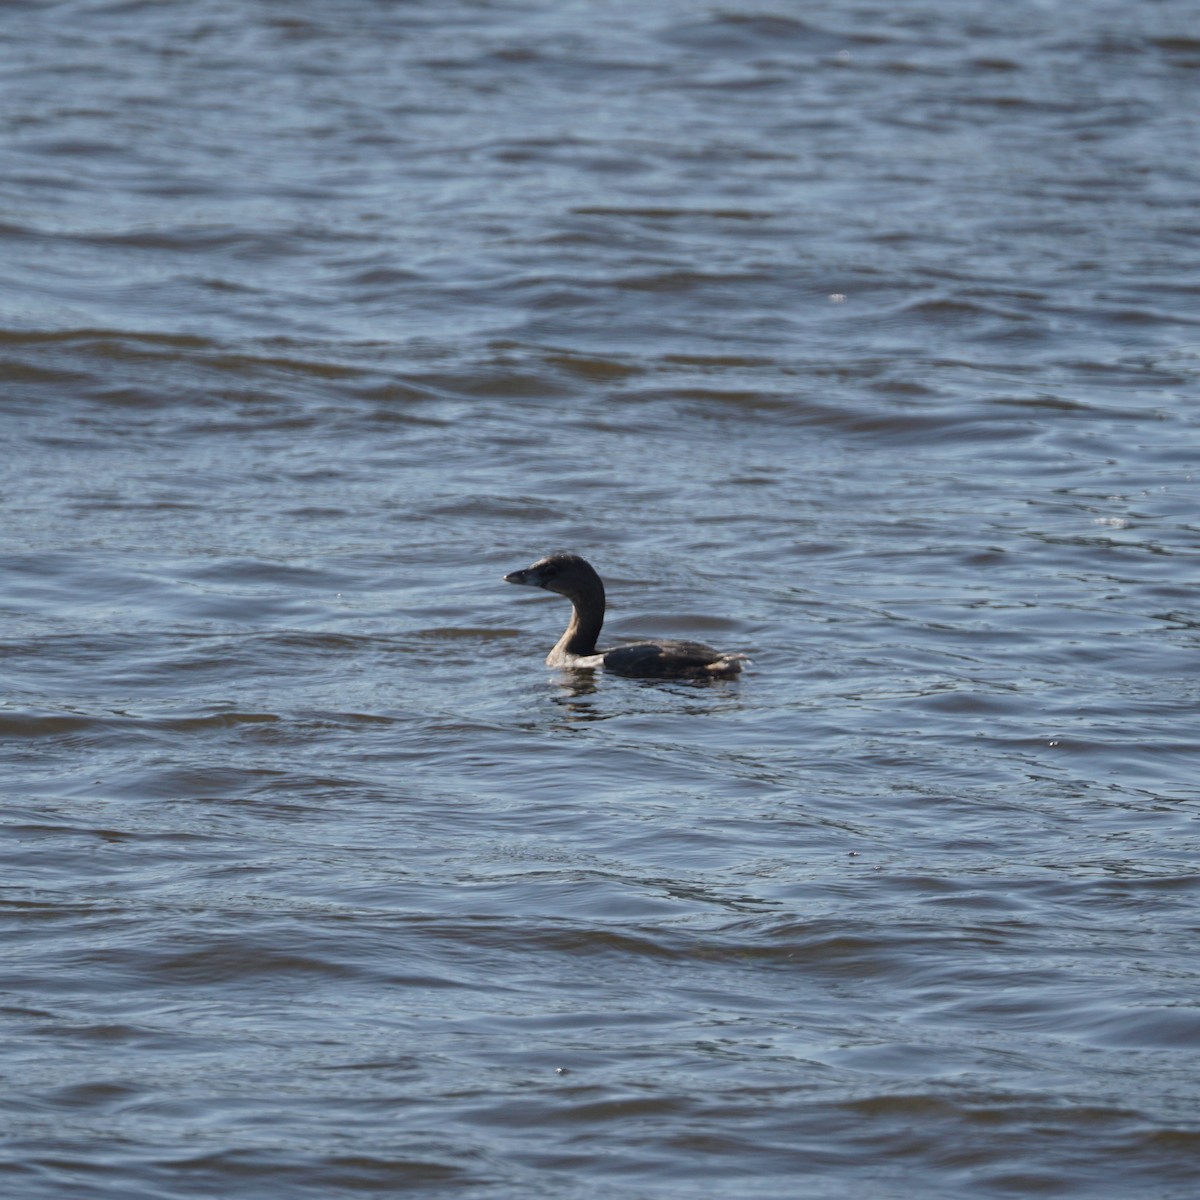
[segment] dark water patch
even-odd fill
[[[357,1154],[323,1156],[289,1150],[273,1152],[266,1148],[217,1151],[205,1155],[166,1159],[148,1165],[149,1179],[159,1178],[166,1187],[182,1173],[210,1190],[221,1190],[234,1185],[249,1199],[274,1195],[281,1186],[298,1195],[362,1194],[381,1189],[487,1187],[490,1182],[487,1168],[464,1165],[461,1152],[445,1146],[443,1160],[431,1153],[427,1138],[416,1138],[417,1144],[410,1151],[378,1156]]]
[[[793,17],[768,13],[747,13],[718,11],[706,20],[671,25],[660,31],[659,37],[688,49],[722,57],[768,53],[773,56],[782,53],[826,51],[832,46],[843,46],[850,40],[843,35],[827,32],[812,24]]]
[[[520,630],[504,628],[433,628],[414,631],[411,636],[421,639],[435,642],[464,640],[472,643],[523,636]]]
[[[12,346],[45,345],[73,347],[77,345],[82,349],[99,357],[116,358],[158,357],[176,352],[205,350],[211,348],[212,342],[208,338],[182,333],[147,331],[132,332],[127,330],[83,327],[78,329],[48,330],[0,329],[0,344]]]
[[[14,385],[31,384],[53,385],[61,387],[81,384],[88,377],[84,372],[44,365],[5,361],[0,364],[0,380]]]
[[[548,354],[545,358],[547,365],[564,370],[590,381],[623,380],[631,376],[643,373],[645,368],[638,364],[595,357],[584,357],[565,354]]]
[[[97,723],[95,718],[80,715],[45,712],[22,712],[0,711],[0,736],[17,739],[49,737],[61,737],[95,730]]]
[[[692,220],[699,218],[734,221],[760,221],[774,219],[779,214],[766,210],[742,209],[720,209],[710,210],[690,208],[608,208],[597,206],[582,206],[572,211],[582,215],[613,216],[658,221]]]

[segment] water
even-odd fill
[[[682,2],[11,4],[4,11],[0,332],[4,986],[3,1194],[25,1199],[221,1196],[831,1197],[1194,1196],[1200,1183],[1197,810],[1196,403],[1200,378],[1196,3],[687,4]],[[556,675],[541,663],[567,618],[561,601],[504,586],[500,576],[559,546],[588,554],[607,578],[613,639],[668,633],[751,653],[752,672],[712,686]]]

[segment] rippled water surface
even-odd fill
[[[0,15],[0,299],[3,1042],[0,1192],[27,1200],[398,1195],[579,1198],[1132,1196],[1191,1200],[1200,1188],[1197,471],[1200,385],[1200,5],[1195,0],[700,4],[689,2],[105,3],[10,3]],[[751,671],[708,686],[553,673],[541,663],[568,615],[561,599],[504,586],[500,576],[557,547],[587,554],[607,578],[612,639],[673,633],[751,654]]]

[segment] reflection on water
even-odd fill
[[[676,714],[698,716],[720,711],[720,705],[698,702],[696,692],[708,698],[714,693],[726,699],[744,681],[715,677],[710,679],[700,678],[672,679],[621,679],[621,701],[638,713],[651,713],[660,709],[656,701],[661,700],[661,710]],[[590,699],[601,694],[601,687],[607,683],[611,688],[617,677],[606,676],[602,670],[554,670],[550,675],[553,702],[570,712],[573,718],[593,719],[614,714],[596,712],[597,704]],[[737,707],[733,702],[726,707]]]
[[[5,793],[6,1170],[21,1197],[511,1194],[1009,1196],[1045,1193],[1190,1197],[1198,1184],[1196,911],[1195,592],[1195,14],[1177,4],[810,6],[754,13],[662,0],[597,8],[458,4],[219,9],[192,4],[10,6],[6,18],[0,367]],[[755,666],[738,680],[652,681],[543,668],[558,616],[513,601],[500,577],[532,547],[569,546],[605,565],[614,643],[669,633],[749,650]]]

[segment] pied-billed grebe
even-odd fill
[[[735,676],[748,658],[742,654],[721,652],[701,643],[678,640],[642,641],[598,652],[596,645],[605,615],[605,593],[602,581],[592,566],[580,556],[569,553],[554,553],[525,568],[503,576],[506,582],[541,588],[564,596],[573,603],[573,616],[565,632],[546,659],[546,666],[572,668],[602,667],[622,675],[640,677],[683,677],[706,678]]]

